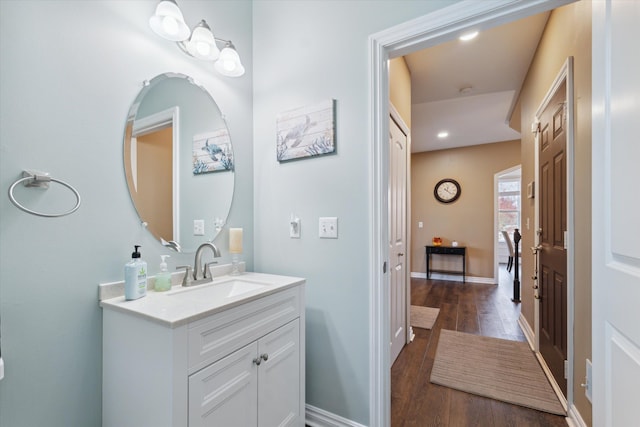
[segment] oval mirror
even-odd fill
[[[145,85],[136,98],[129,112],[124,135],[124,168],[130,195],[141,221],[147,224],[147,228],[163,245],[182,252],[194,252],[201,243],[214,240],[225,222],[231,206],[234,188],[234,160],[232,146],[227,126],[217,105],[208,92],[191,78],[181,74],[170,73],[157,76]]]

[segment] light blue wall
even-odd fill
[[[368,55],[367,36],[450,4],[455,1],[254,1],[254,98],[255,254],[257,270],[307,277],[307,403],[367,426],[369,417],[369,304],[372,267],[368,258],[372,232],[370,221],[371,203],[370,184],[371,150],[369,106]],[[337,155],[279,164],[276,160],[275,117],[280,112],[315,103],[329,98],[337,99]],[[339,239],[333,240],[318,239],[318,220],[319,216],[337,216],[339,220]],[[302,220],[301,239],[289,239],[288,222],[292,212]]]
[[[236,193],[228,225],[244,227],[245,248],[252,248],[253,234],[252,81],[252,7],[250,1],[180,1],[187,22],[192,26],[205,17],[219,37],[232,39],[243,60],[247,74],[239,79],[220,78],[211,67],[184,56],[175,45],[154,36],[147,23],[158,1],[1,1],[0,8],[0,303],[2,352],[7,374],[0,384],[0,426],[7,427],[89,427],[101,425],[101,312],[97,303],[97,283],[122,280],[123,264],[128,261],[134,243],[140,243],[151,273],[157,272],[160,253],[168,253],[140,227],[127,190],[122,163],[122,139],[127,113],[144,80],[170,70],[193,76],[209,90],[227,118],[237,161]],[[9,202],[6,190],[25,168],[40,169],[75,186],[84,198],[77,213],[58,219],[40,218],[21,212]],[[21,193],[25,204],[51,212],[70,208],[70,200],[54,186],[44,194],[36,189]],[[170,266],[193,262],[193,256],[171,254]],[[227,261],[227,231],[217,239]],[[254,254],[247,249],[243,257],[252,267]]]
[[[369,176],[370,158],[367,37],[373,33],[447,5],[452,1],[179,1],[190,25],[205,17],[219,37],[234,39],[248,73],[238,80],[217,77],[211,68],[181,55],[177,47],[154,36],[146,22],[158,1],[0,1],[0,189],[5,195],[0,198],[0,317],[6,378],[0,382],[0,426],[100,426],[101,410],[101,312],[97,305],[97,283],[119,280],[134,243],[140,243],[153,275],[162,247],[140,229],[127,189],[122,166],[122,137],[126,115],[142,81],[169,70],[194,76],[210,91],[228,120],[237,162],[236,196],[228,225],[244,227],[245,250],[244,259],[257,270],[307,277],[307,401],[312,405],[366,425],[368,421],[369,372],[370,204]],[[337,99],[337,155],[282,164],[275,161],[275,117],[278,112],[330,98]],[[60,219],[37,218],[15,209],[5,192],[24,168],[42,169],[78,187],[84,203],[77,213]],[[31,206],[53,211],[66,208],[58,202],[64,196],[52,188],[45,195],[34,190],[22,194]],[[317,236],[318,216],[339,216],[339,240],[320,240]],[[288,239],[288,218],[292,211],[302,219],[302,238]],[[173,256],[170,266],[191,261],[191,256]],[[217,240],[224,249],[228,237],[226,231]]]

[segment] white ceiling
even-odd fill
[[[547,12],[481,32],[475,39],[467,42],[456,40],[404,56],[411,74],[412,94],[412,153],[519,139],[521,135],[508,126],[508,120],[549,16]],[[437,133],[445,129],[450,135],[445,139],[437,139]],[[461,94],[460,90],[465,87],[472,87],[470,93]]]

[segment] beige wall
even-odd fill
[[[471,276],[494,278],[494,174],[520,164],[520,140],[412,154],[411,165],[412,194],[411,201],[411,272],[426,272],[425,245],[430,244],[434,236],[442,237],[446,246],[454,240],[467,247],[467,274]],[[443,178],[452,178],[457,180],[462,188],[461,198],[451,204],[443,204],[435,200],[433,193],[434,185]],[[432,261],[433,268],[456,269],[455,257],[438,257]],[[420,221],[424,224],[423,228],[417,228]]]
[[[591,405],[586,399],[580,383],[584,382],[585,372],[585,359],[591,357],[591,185],[591,4],[586,0],[557,9],[552,12],[523,86],[520,99],[521,109],[522,129],[530,129],[535,113],[568,56],[574,56],[575,122],[575,199],[575,276],[575,302],[574,343],[575,359],[569,362],[574,364],[574,381],[573,388],[575,405],[587,424],[591,426]],[[522,313],[530,325],[534,327],[534,301],[532,287],[533,258],[530,251],[523,251],[522,298]],[[522,132],[523,186],[534,179],[534,138],[530,132]],[[523,199],[523,224],[529,217],[532,225],[529,230],[523,227],[523,247],[532,246],[534,239],[534,200]]]
[[[390,101],[396,109],[407,126],[411,129],[411,79],[409,70],[403,57],[399,57],[389,61],[389,74],[390,96]]]
[[[137,179],[138,187],[134,197],[134,201],[140,217],[148,223],[148,228],[154,236],[160,236],[167,240],[173,239],[173,184],[172,180],[173,174],[173,127],[168,127],[142,136],[137,136]]]

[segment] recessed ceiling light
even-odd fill
[[[442,131],[437,134],[438,139],[439,138],[442,139],[448,137],[449,133],[446,131]]]
[[[476,31],[474,32],[466,33],[459,37],[460,40],[464,41],[468,41],[473,39],[479,34],[478,31]]]

